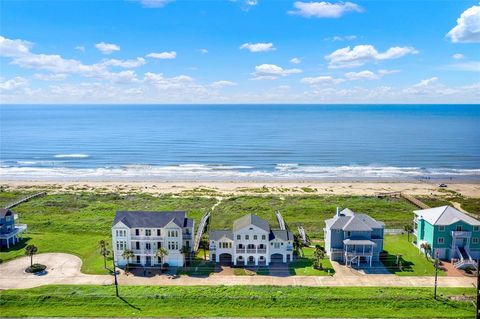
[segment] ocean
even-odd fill
[[[424,179],[466,181],[480,181],[480,105],[0,105],[0,177],[4,180],[63,180],[70,181],[93,180],[171,181],[258,180],[272,181],[279,180],[419,180]]]

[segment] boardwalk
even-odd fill
[[[46,195],[46,192],[40,192],[32,195],[27,196],[21,199],[9,204],[10,205],[5,206],[5,209],[9,209],[14,207],[22,203],[30,200],[31,199],[42,196]]]

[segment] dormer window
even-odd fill
[[[462,226],[461,225],[457,225],[456,227],[456,231],[462,231]]]

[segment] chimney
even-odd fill
[[[336,216],[339,217],[340,217],[340,211],[341,211],[340,207],[336,207]]]

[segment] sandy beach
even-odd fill
[[[51,181],[2,181],[0,187],[5,190],[16,190],[39,189],[56,192],[86,191],[128,193],[135,192],[143,192],[151,194],[171,194],[186,195],[190,194],[216,196],[248,194],[272,194],[295,195],[305,194],[360,195],[370,196],[385,192],[403,192],[413,195],[423,196],[432,195],[443,195],[454,192],[466,197],[480,197],[480,183],[458,183],[448,184],[448,188],[439,188],[436,183],[416,182],[367,182],[363,181],[341,182],[252,182],[245,181],[239,182],[234,181],[210,182],[149,182],[126,182],[122,181],[114,182],[110,181],[106,182],[96,181],[83,182]]]

